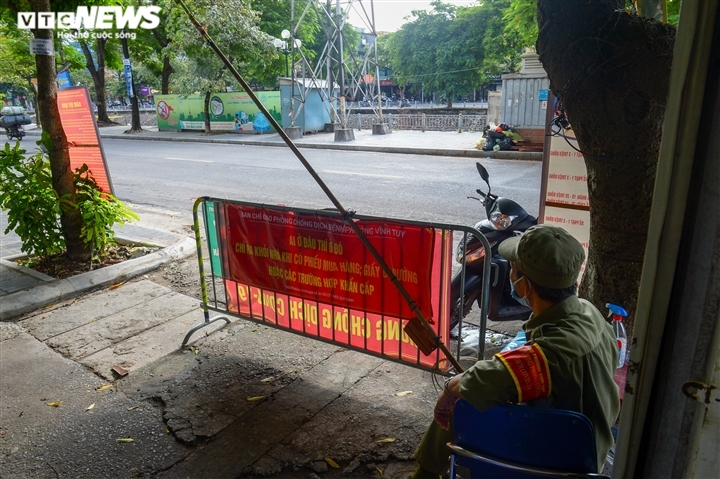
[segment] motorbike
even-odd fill
[[[21,125],[13,125],[5,128],[8,140],[12,140],[13,136],[19,140],[23,140],[21,139],[26,135],[25,131]]]
[[[487,218],[477,223],[474,228],[486,237],[491,247],[490,255],[491,259],[488,319],[496,321],[525,320],[532,313],[530,309],[520,304],[512,298],[509,279],[510,263],[498,254],[497,248],[500,243],[511,236],[520,234],[537,223],[537,218],[530,215],[517,203],[509,198],[499,197],[491,193],[488,172],[480,163],[476,163],[477,171],[488,187],[487,194],[480,189],[475,189],[480,198],[471,196],[467,198],[480,201],[485,208]],[[485,249],[479,239],[468,234],[457,246],[455,261],[464,266],[464,279],[462,267],[454,276],[451,283],[451,306],[450,329],[454,329],[461,319],[465,318],[476,300],[480,306]]]

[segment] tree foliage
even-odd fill
[[[272,37],[259,29],[260,14],[250,8],[250,3],[243,0],[231,0],[224,2],[202,1],[193,3],[193,13],[215,42],[219,46],[238,71],[246,72],[248,77],[252,77],[254,72],[264,69],[277,54],[272,43]],[[168,48],[175,52],[176,58],[183,58],[182,63],[178,64],[174,91],[185,95],[201,93],[205,95],[205,125],[206,133],[210,133],[208,104],[210,93],[217,91],[225,91],[228,86],[238,90],[239,86],[215,52],[203,41],[198,32],[183,12],[176,9],[175,14],[168,17],[170,42]]]
[[[387,40],[387,58],[391,61],[393,72],[400,85],[422,82],[426,91],[435,91],[448,98],[448,106],[454,94],[471,92],[474,87],[488,82],[501,73],[511,71],[518,66],[523,44],[522,37],[516,32],[504,32],[503,12],[510,7],[510,0],[488,0],[479,5],[468,7],[458,7],[435,0],[432,11],[412,11],[413,20],[405,24]]]

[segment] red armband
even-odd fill
[[[518,393],[518,402],[526,402],[541,398],[545,398],[549,396],[551,391],[551,380],[549,368],[547,360],[541,348],[536,344],[521,347],[510,351],[499,353],[495,355],[506,367],[510,373],[516,386]]]

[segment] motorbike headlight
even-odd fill
[[[513,221],[519,216],[515,215],[507,215],[502,213],[496,205],[491,212],[488,219],[492,225],[495,229],[500,231],[505,230],[511,226]]]
[[[481,260],[485,257],[485,249],[481,243],[476,243],[471,245],[467,254],[466,262],[469,263]],[[463,263],[463,259],[465,256],[465,248],[458,247],[456,254],[456,261],[461,264]],[[490,242],[491,249],[497,242]],[[464,246],[462,243],[458,246]]]

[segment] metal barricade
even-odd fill
[[[323,274],[331,278],[338,265],[315,256],[302,256],[295,261],[290,251],[295,245],[295,237],[291,237],[289,251],[284,251],[261,245],[252,245],[234,241],[238,225],[257,212],[257,221],[275,222],[267,234],[276,234],[291,223],[315,221],[315,228],[341,228],[345,221],[335,210],[312,210],[202,197],[194,203],[193,213],[200,277],[204,321],[190,329],[181,345],[186,345],[194,332],[217,321],[230,322],[230,315],[404,364],[445,374],[449,373],[451,365],[439,348],[425,355],[406,333],[402,323],[410,317],[399,312],[407,305],[397,306],[397,314],[334,303],[332,299],[318,299]],[[472,227],[357,215],[351,217],[359,225],[373,225],[385,235],[399,237],[399,231],[420,232],[428,241],[424,251],[430,253],[432,267],[426,275],[405,271],[394,271],[398,279],[418,283],[417,290],[427,292],[429,297],[416,297],[415,302],[424,304],[432,313],[428,317],[436,334],[435,341],[450,344],[449,334],[451,273],[454,248],[453,237],[466,244],[469,236],[475,236],[489,253],[490,246],[486,238]],[[243,281],[237,277],[237,258],[245,258],[246,254],[264,258],[266,276],[297,280],[290,292],[268,287],[261,282]],[[477,358],[483,359],[487,315],[491,254],[486,254],[482,287]],[[340,269],[351,267],[358,276],[370,273],[381,290],[377,291],[380,302],[393,304],[394,285],[387,286],[388,278],[373,270],[371,264],[349,263]],[[350,280],[341,290],[363,293],[363,285]],[[319,272],[305,280],[300,265],[308,263]],[[459,358],[461,345],[459,339],[454,347]],[[461,276],[464,285],[465,264],[461,264]],[[458,338],[462,338],[462,319],[458,327]],[[206,275],[206,253],[209,258],[209,270]],[[396,255],[402,255],[405,250],[396,251],[388,247]],[[210,310],[221,314],[211,319]],[[406,263],[416,260],[409,254]]]

